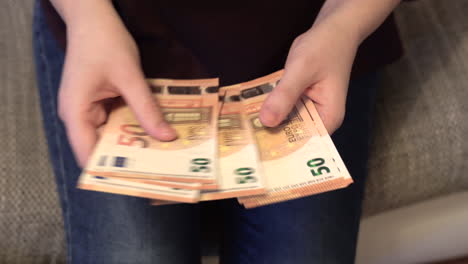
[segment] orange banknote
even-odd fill
[[[218,79],[185,80],[154,79],[149,82],[165,118],[177,132],[178,138],[171,142],[165,142],[159,141],[147,135],[141,127],[129,107],[125,105],[118,106],[111,113],[94,152],[91,157],[85,169],[88,174],[110,177],[120,177],[179,182],[216,184],[217,164],[217,123],[219,111],[218,106]]]
[[[240,84],[242,101],[249,120],[254,128],[256,140],[266,180],[267,193],[262,195],[243,197],[238,198],[239,202],[248,208],[270,204],[311,195],[344,187],[350,184],[352,180],[339,155],[331,149],[329,137],[320,120],[312,101],[307,98],[300,98],[285,121],[278,126],[273,128],[264,127],[261,123],[259,117],[259,112],[264,101],[280,80],[283,72],[279,71],[270,75],[248,82]]]

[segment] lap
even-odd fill
[[[41,104],[51,159],[60,196],[67,238],[69,263],[153,263],[159,261],[163,263],[195,263],[199,261],[200,213],[198,206],[186,205],[177,205],[161,207],[151,207],[146,199],[91,192],[77,189],[76,184],[80,171],[75,161],[66,137],[65,129],[57,114],[57,96],[64,56],[63,52],[57,45],[50,32],[46,30],[44,19],[39,13],[36,6],[34,33],[35,54]],[[221,201],[217,203],[219,213],[224,213],[225,223],[222,261],[226,263],[353,263],[366,170],[370,129],[370,121],[376,84],[375,74],[351,82],[347,106],[347,113],[343,126],[332,137],[355,182],[349,188],[291,201],[249,210],[245,210],[234,200]]]

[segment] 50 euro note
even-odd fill
[[[95,191],[118,194],[144,198],[157,199],[163,199],[180,202],[189,203],[195,203],[199,201],[200,190],[192,190],[175,188],[164,186],[143,183],[102,176],[91,175],[83,172],[78,181],[78,188],[86,190]]]
[[[302,98],[297,102],[287,119],[275,128],[264,127],[259,120],[259,112],[264,100],[277,84],[282,76],[283,70],[249,82],[240,84],[241,96],[248,118],[255,130],[256,141],[260,152],[260,157],[266,178],[267,194],[237,198],[247,208],[251,208],[298,198],[307,196],[348,186],[352,180],[338,153],[330,149],[333,144],[327,134],[311,100]],[[323,127],[318,128],[319,124]]]
[[[218,151],[219,155],[218,159],[219,163],[218,177],[219,189],[210,191],[206,190],[202,190],[200,196],[200,201],[205,201],[247,196],[261,194],[266,192],[263,171],[259,159],[259,155],[252,128],[245,115],[240,97],[240,90],[238,85],[220,87],[219,93],[223,100],[218,121]],[[169,204],[172,202],[157,200],[153,200],[152,205],[160,205]]]
[[[223,99],[222,106],[218,120],[218,150],[219,172],[218,177],[219,189],[211,191],[202,191],[200,200],[214,200],[260,194],[266,192],[264,181],[263,171],[260,162],[259,155],[252,128],[247,120],[240,97],[240,90],[238,85],[220,87],[219,93]]]
[[[217,162],[217,144],[218,92],[218,79],[182,80],[158,79],[150,79],[149,84],[165,118],[177,132],[178,138],[171,142],[161,142],[147,135],[141,127],[129,107],[125,105],[118,106],[111,113],[103,130],[99,141],[85,169],[88,174],[107,177],[124,177],[128,179],[133,178],[134,182],[145,180],[161,180],[167,183],[178,182],[216,184]]]

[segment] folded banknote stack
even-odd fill
[[[184,80],[154,79],[148,80],[165,118],[177,132],[179,138],[170,142],[158,141],[146,134],[129,108],[123,103],[114,107],[105,126],[102,130],[100,139],[79,180],[78,187],[82,189],[148,198],[155,205],[178,203],[194,203],[211,200],[235,198],[247,208],[251,208],[308,196],[345,187],[352,183],[352,179],[324,126],[312,101],[307,98],[300,98],[286,120],[274,128],[264,127],[259,119],[259,111],[264,100],[279,82],[284,71],[280,71],[261,78],[231,86],[219,87],[217,79]]]

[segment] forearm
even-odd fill
[[[350,41],[355,41],[358,45],[380,26],[386,18],[401,1],[402,0],[327,0],[323,6],[313,26],[326,25],[329,29],[336,30],[347,34]]]
[[[57,11],[60,15],[66,24],[68,29],[78,27],[81,25],[90,24],[102,24],[102,22],[111,21],[111,23],[119,21],[118,16],[110,0],[50,0],[52,4]]]

